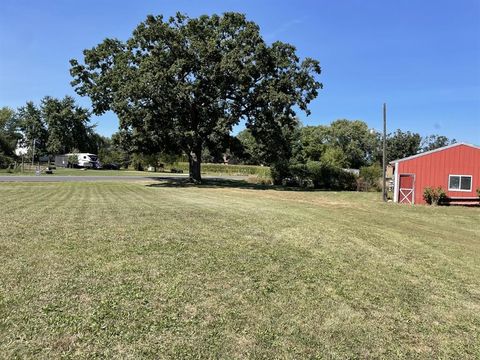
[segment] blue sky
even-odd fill
[[[325,124],[340,118],[365,120],[372,128],[381,129],[381,103],[386,102],[388,106],[388,125],[390,132],[397,128],[418,132],[423,135],[437,133],[471,143],[480,144],[480,0],[444,1],[375,1],[353,0],[335,1],[205,0],[121,1],[117,0],[43,1],[1,0],[0,5],[0,106],[19,107],[29,100],[37,102],[45,95],[61,97],[67,94],[75,96],[83,106],[89,106],[89,99],[77,97],[70,85],[69,58],[81,58],[83,49],[93,47],[108,36],[126,40],[136,25],[149,14],[171,15],[179,11],[194,17],[199,15],[235,11],[244,12],[249,19],[258,23],[266,42],[278,40],[293,43],[302,57],[309,56],[319,60],[322,67],[320,80],[325,86],[311,106],[312,113],[309,117],[299,114],[304,124],[312,125]],[[113,113],[92,119],[98,124],[97,131],[105,135],[115,132],[119,124]]]

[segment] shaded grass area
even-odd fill
[[[202,186],[181,186],[177,184],[117,183],[72,183],[0,184],[0,358],[112,357],[129,358],[379,358],[480,358],[480,209],[400,206],[378,202],[378,194],[284,191],[239,186],[230,182],[212,182]]]
[[[203,189],[214,188],[218,189],[225,188],[233,189],[236,188],[241,189],[264,190],[289,191],[297,191],[301,192],[306,191],[311,191],[314,189],[297,187],[289,187],[278,185],[269,185],[252,183],[245,180],[236,178],[232,179],[219,177],[217,179],[213,174],[211,178],[203,178],[200,184],[193,183],[187,178],[178,178],[174,177],[168,178],[154,178],[154,180],[160,180],[146,185],[147,187],[168,188],[194,188]]]

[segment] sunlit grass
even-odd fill
[[[162,169],[158,169],[158,172],[143,171],[139,171],[131,169],[109,170],[99,169],[67,168],[58,167],[53,170],[53,174],[45,174],[46,164],[40,166],[42,176],[96,176],[167,176],[171,173],[175,176],[188,176],[188,163],[181,162],[174,164],[167,165]],[[268,166],[238,165],[232,164],[230,165],[202,163],[202,175],[233,176],[246,176],[251,175],[270,176],[270,169]],[[12,176],[25,175],[35,175],[38,166],[33,167],[29,165],[22,171],[21,167],[14,170],[10,169],[0,169],[0,176],[8,175]],[[172,169],[177,170],[172,173]]]
[[[53,174],[45,174],[46,167],[42,166],[41,176],[45,177],[58,176],[159,176],[168,175],[169,173],[154,172],[142,171],[138,171],[129,169],[113,170],[82,169],[78,168],[57,168],[53,170]],[[18,171],[14,171],[2,169],[0,172],[1,176],[7,175],[14,176],[28,175],[33,176],[35,175],[35,170]],[[176,177],[180,174],[175,174]]]
[[[226,186],[167,186],[163,183],[116,183],[80,183],[0,184],[0,358],[23,358],[48,359],[61,357],[156,358],[461,358],[480,358],[480,209],[402,206],[380,203],[378,194],[265,190]]]

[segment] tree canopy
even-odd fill
[[[66,96],[62,99],[46,96],[41,101],[39,107],[30,101],[18,109],[14,116],[16,120],[16,126],[20,134],[19,144],[28,148],[31,153],[33,141],[35,141],[35,154],[40,155],[47,154],[51,155],[63,153],[67,153],[75,149],[82,151],[96,152],[101,144],[102,138],[94,132],[94,125],[90,125],[90,111],[77,105],[72,97]]]
[[[19,129],[22,134],[20,145],[29,149],[29,156],[32,156],[33,147],[35,149],[35,154],[41,154],[45,153],[47,140],[48,140],[48,134],[45,122],[42,116],[41,109],[35,105],[32,101],[28,101],[25,106],[19,108],[16,115]],[[35,147],[33,145],[35,141]]]
[[[330,125],[308,126],[299,128],[300,134],[295,147],[294,156],[296,160],[300,162],[313,161],[319,161],[328,149],[334,148],[343,153],[343,158],[342,165],[351,168],[359,168],[370,163],[375,160],[376,152],[379,146],[377,134],[369,129],[365,122],[358,120],[353,121],[344,119],[340,119],[332,122]]]
[[[413,133],[409,131],[404,132],[398,128],[393,134],[389,134],[387,138],[386,144],[387,150],[387,162],[417,154],[421,150],[421,146],[422,137],[417,133]]]
[[[261,164],[265,162],[265,151],[258,143],[254,137],[249,129],[245,129],[238,133],[236,137],[239,141],[243,148],[244,159],[243,159],[246,164]]]
[[[77,149],[85,151],[94,151],[95,147],[93,136],[93,126],[89,125],[90,118],[90,114],[88,110],[77,105],[72,97],[66,96],[62,99],[58,99],[50,97],[45,97],[41,103],[41,111],[43,119],[48,130],[48,139],[46,145],[46,151],[51,154],[67,153],[73,149]]]
[[[456,139],[450,139],[445,136],[441,135],[439,135],[433,134],[435,135],[430,135],[422,139],[421,146],[422,146],[422,150],[423,152],[432,150],[456,143]]]
[[[4,167],[8,165],[13,157],[15,156],[15,148],[18,140],[20,139],[21,135],[18,131],[18,127],[16,121],[15,112],[13,109],[6,107],[2,107],[0,110],[0,167]]]
[[[118,115],[121,128],[130,133],[135,146],[143,152],[184,152],[189,156],[191,180],[201,181],[200,168],[202,149],[208,145],[221,143],[229,136],[233,126],[243,120],[253,136],[260,143],[265,144],[272,154],[279,156],[288,151],[288,143],[285,139],[285,131],[295,126],[295,107],[309,114],[307,105],[316,97],[321,84],[314,77],[320,73],[319,62],[310,58],[299,60],[294,46],[279,41],[269,45],[262,39],[258,25],[238,13],[226,13],[222,15],[203,16],[192,18],[179,14],[167,20],[160,16],[150,16],[135,29],[130,39],[124,42],[116,39],[107,39],[92,49],[84,50],[84,64],[71,59],[72,84],[79,95],[90,96],[94,112],[98,115],[110,110]]]

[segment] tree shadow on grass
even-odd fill
[[[289,191],[298,191],[305,192],[320,191],[312,189],[297,187],[288,187],[273,185],[252,184],[244,180],[239,180],[219,178],[213,178],[203,179],[201,184],[190,183],[188,179],[172,178],[163,178],[159,179],[151,178],[151,179],[159,181],[156,183],[146,185],[147,187],[164,188],[233,188],[255,190],[266,190]]]

